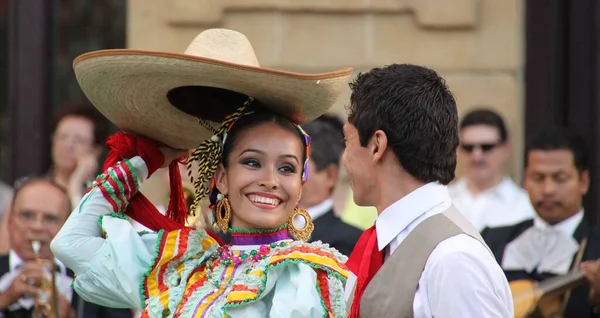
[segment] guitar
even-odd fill
[[[562,317],[565,301],[565,297],[572,289],[584,284],[587,282],[583,274],[578,271],[574,271],[563,276],[558,276],[547,279],[541,282],[537,282],[529,280],[518,280],[510,282],[510,287],[513,297],[515,318],[537,317],[542,318],[547,318],[551,317],[555,318]]]

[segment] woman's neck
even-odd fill
[[[263,245],[284,240],[288,240],[291,239],[287,227],[287,223],[277,228],[269,229],[258,229],[236,228],[231,228],[227,231],[231,236],[231,245]]]
[[[52,172],[52,177],[54,182],[67,189],[69,181],[71,173],[71,172],[58,169],[57,170],[56,166]]]

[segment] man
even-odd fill
[[[452,205],[446,186],[454,177],[458,139],[458,118],[455,100],[442,78],[434,71],[423,67],[405,64],[395,64],[382,68],[377,68],[358,76],[351,86],[352,90],[348,121],[344,127],[346,147],[341,161],[348,171],[356,205],[376,206],[378,213],[376,224],[361,236],[347,263],[352,273],[346,285],[351,317],[423,317],[450,318],[513,317],[513,307],[510,290],[504,274],[475,228]]]
[[[331,115],[323,115],[302,127],[311,137],[311,151],[308,163],[308,180],[303,188],[301,200],[299,205],[309,213],[314,223],[314,230],[311,236],[311,241],[321,241],[330,245],[344,255],[350,255],[362,231],[344,222],[333,211],[334,201],[332,197],[339,178],[339,161],[344,148],[343,123],[339,118]]]
[[[70,209],[68,197],[65,191],[57,185],[47,179],[30,179],[15,187],[15,193],[8,221],[8,232],[11,248],[8,254],[0,256],[0,317],[8,318],[31,317],[34,303],[34,298],[30,296],[40,290],[40,284],[46,272],[37,262],[31,243],[36,240],[40,242],[39,258],[55,261],[57,268],[57,286],[59,297],[59,309],[62,317],[69,317],[70,311],[72,272],[68,271],[62,263],[54,259],[49,248],[49,243],[67,219]]]
[[[490,110],[479,109],[466,114],[460,125],[460,155],[459,161],[464,167],[464,177],[449,187],[450,194],[455,205],[476,228],[481,231],[486,227],[495,227],[515,224],[532,217],[535,213],[529,201],[528,194],[505,174],[504,169],[510,157],[510,148],[507,130],[503,120],[498,114]]]
[[[571,292],[566,303],[564,318],[600,317],[600,312],[596,306],[600,306],[600,261],[600,229],[592,226],[585,221],[582,203],[583,196],[587,193],[590,181],[588,169],[588,155],[583,139],[562,129],[549,129],[540,132],[527,147],[526,154],[524,185],[537,214],[532,218],[515,225],[483,230],[482,235],[502,266],[509,281],[522,279],[541,281],[556,275],[564,275],[573,270],[579,270],[579,263],[583,261],[582,270],[590,283],[576,288]]]

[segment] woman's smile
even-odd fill
[[[278,197],[272,194],[264,193],[251,193],[246,195],[252,204],[259,208],[271,210],[277,208],[281,204],[282,200]]]

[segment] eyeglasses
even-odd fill
[[[475,149],[480,149],[482,153],[486,153],[492,150],[501,144],[499,143],[483,143],[479,144],[461,144],[461,149],[466,152],[468,153],[472,153]]]
[[[22,210],[18,211],[15,211],[15,217],[23,224],[29,225],[36,222],[40,219],[43,226],[54,226],[61,225],[61,220],[58,215],[50,214],[41,214],[34,211],[28,210]]]

